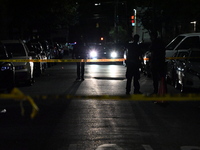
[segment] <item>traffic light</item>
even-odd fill
[[[131,17],[131,22],[132,26],[135,26],[135,16],[133,14]]]

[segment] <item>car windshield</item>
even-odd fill
[[[14,43],[6,43],[5,46],[8,52],[11,53],[12,53],[13,56],[26,56],[26,54],[24,48],[22,44]]]
[[[179,36],[173,40],[170,44],[166,46],[166,50],[174,50],[175,48],[181,41],[185,36]]]

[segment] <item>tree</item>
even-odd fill
[[[191,0],[188,4],[188,0],[170,0],[166,1],[154,0],[147,1],[141,0],[142,1],[137,1],[137,6],[145,9],[146,10],[138,14],[138,19],[139,17],[141,21],[143,26],[150,32],[154,31],[158,31],[159,32],[161,36],[168,38],[168,39],[174,37],[178,34],[187,32],[191,32],[191,26],[190,22],[196,20],[196,21],[200,21],[200,6],[198,1],[196,0]]]
[[[20,1],[12,0],[1,0],[2,7],[4,8],[1,13],[3,13],[5,18],[9,18],[6,21],[2,19],[6,25],[9,29],[8,29],[7,33],[12,33],[12,37],[15,36],[19,38],[26,38],[31,34],[33,30],[38,30],[39,32],[43,32],[46,34],[52,34],[50,33],[58,28],[67,28],[72,25],[76,24],[77,15],[77,11],[76,13],[77,7],[76,3],[72,0],[34,0],[26,1],[18,0]],[[15,30],[18,34],[17,35],[13,35]]]
[[[116,26],[118,27],[114,27],[110,30],[109,34],[111,38],[112,36],[112,40],[113,39],[115,43],[124,43],[128,41],[128,37],[127,32],[122,26]]]

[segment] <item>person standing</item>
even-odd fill
[[[77,42],[75,46],[73,48],[72,55],[72,59],[79,59],[81,60],[80,61],[80,62],[75,63],[77,64],[77,76],[76,80],[82,80],[83,82],[84,78],[85,66],[85,61],[84,63],[81,59],[86,59],[87,59],[87,48],[86,44],[81,41]]]
[[[140,73],[139,69],[141,66],[142,55],[142,51],[139,44],[138,43],[140,38],[138,34],[135,34],[133,38],[133,43],[129,43],[127,47],[128,50],[127,55],[126,66],[127,64],[126,75],[127,80],[126,87],[126,94],[129,95],[131,90],[131,85],[133,79],[134,94],[141,94],[140,89],[140,85],[139,81],[140,77]]]
[[[151,51],[150,63],[151,73],[152,71],[153,87],[154,89],[153,94],[158,94],[159,86],[159,82],[163,79],[165,80],[166,70],[165,55],[165,46],[161,38],[158,38],[158,36],[157,32],[153,32],[149,35],[151,36],[152,43],[149,49],[150,53]],[[166,83],[164,83],[165,85],[166,87]]]

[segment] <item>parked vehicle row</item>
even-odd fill
[[[47,62],[34,62],[30,61],[33,59],[44,60],[58,58],[57,56],[52,53],[55,49],[50,49],[50,43],[49,46],[46,42],[46,46],[44,49],[44,45],[42,45],[39,41],[33,40],[25,42],[21,40],[3,40],[1,41],[0,42],[0,59],[2,60],[0,63],[0,91],[10,91],[11,89],[17,85],[22,83],[29,86],[33,84],[35,81],[35,77],[40,75],[44,72],[47,67],[51,66],[51,65],[47,65]],[[13,60],[18,60],[22,59],[31,60],[26,62],[14,61]],[[7,60],[4,63],[3,60]],[[12,60],[12,61],[9,62],[8,60]],[[55,63],[50,63],[53,65]],[[64,56],[60,57],[61,58]]]

